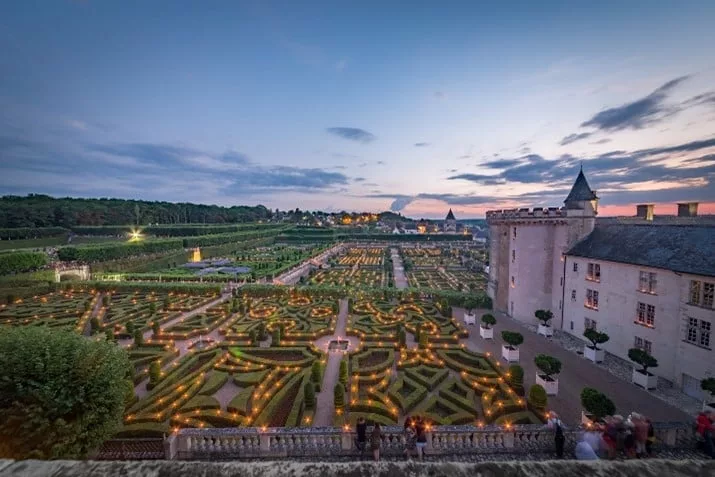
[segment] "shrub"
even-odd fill
[[[481,317],[481,321],[484,326],[482,326],[486,329],[489,329],[496,324],[496,320],[494,316],[491,314],[485,314]]]
[[[141,329],[135,329],[134,334],[134,344],[137,348],[138,347],[142,346],[144,343],[143,333]]]
[[[315,398],[316,400],[315,391],[315,386],[313,382],[309,381],[305,383],[304,390],[304,396],[305,404],[307,409],[315,409]]]
[[[171,300],[169,296],[167,295],[163,298],[162,307],[164,311],[168,310],[171,304]]]
[[[400,348],[404,348],[406,345],[406,332],[403,326],[399,326],[401,327],[398,330],[397,337],[398,335],[398,344]]]
[[[701,382],[701,388],[702,390],[710,393],[711,394],[715,395],[715,378],[711,377],[709,378],[703,379]]]
[[[476,298],[472,297],[468,297],[464,302],[464,308],[470,313],[479,306],[479,302]]]
[[[647,373],[647,368],[654,368],[658,366],[657,359],[652,356],[644,350],[637,348],[631,348],[628,352],[628,356],[630,360],[642,366],[642,373]]]
[[[133,321],[128,321],[125,326],[126,328],[126,330],[129,335],[133,335],[135,330],[135,325]]]
[[[160,324],[158,321],[154,321],[153,323],[152,321],[152,328],[154,337],[158,337],[161,333],[161,329]]]
[[[522,344],[524,340],[523,335],[517,332],[507,331],[502,331],[501,335],[504,342],[513,347],[517,347]]]
[[[600,332],[592,328],[589,328],[584,331],[583,336],[587,339],[592,342],[591,348],[598,350],[598,345],[608,342],[610,338],[606,333]]]
[[[159,381],[161,377],[161,364],[160,360],[156,360],[151,363],[149,369],[149,382],[152,387],[156,385]]]
[[[48,263],[48,259],[46,254],[41,252],[21,252],[13,253],[9,252],[0,254],[0,275],[8,275],[26,271],[42,267]]]
[[[106,341],[111,342],[115,342],[116,340],[114,333],[114,330],[110,328],[107,328],[105,331]]]
[[[262,321],[258,323],[257,332],[257,338],[259,341],[263,341],[267,340],[265,323]]]
[[[252,345],[255,345],[257,340],[257,334],[256,329],[251,329],[249,332],[249,340]]]
[[[558,359],[548,355],[540,354],[534,358],[535,364],[540,371],[544,374],[550,377],[555,374],[560,374],[562,364]]]
[[[311,374],[311,378],[312,382],[316,383],[320,383],[321,379],[322,379],[321,364],[318,360],[315,360],[312,365]]]
[[[345,389],[340,383],[336,383],[334,390],[334,405],[336,409],[342,408],[345,404]]]
[[[149,314],[153,316],[156,312],[157,311],[155,302],[150,302],[149,307]]]
[[[540,321],[543,326],[549,326],[549,323],[553,317],[553,313],[549,310],[544,310],[540,309],[535,311],[535,317]]]
[[[340,363],[339,374],[339,379],[340,383],[344,386],[346,386],[348,381],[348,364],[347,360],[343,359]]]
[[[428,347],[428,333],[424,330],[420,330],[418,343],[420,349],[427,349]]]
[[[74,333],[40,327],[5,328],[0,335],[0,457],[16,459],[81,459],[115,433],[121,426],[128,386],[125,381],[130,366],[126,351],[103,340],[89,340]]]
[[[94,334],[99,332],[103,329],[102,328],[100,321],[98,317],[93,317],[90,321],[91,333]]]
[[[528,397],[528,402],[535,408],[541,411],[545,410],[547,405],[547,395],[545,389],[541,385],[535,384],[530,387]]]
[[[581,393],[581,403],[586,412],[592,414],[596,420],[602,419],[606,416],[615,414],[615,405],[606,395],[593,388],[585,387]]]
[[[271,346],[278,346],[280,345],[281,333],[280,328],[276,328],[272,330],[272,335]]]
[[[523,395],[524,391],[523,384],[523,380],[524,372],[522,367],[518,365],[511,365],[508,369],[508,375],[507,380],[510,385],[519,395]]]

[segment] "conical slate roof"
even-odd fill
[[[451,208],[450,208],[445,220],[456,220]]]
[[[598,198],[589,186],[582,169],[581,169],[571,190],[564,202],[587,201],[593,200]]]

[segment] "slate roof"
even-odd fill
[[[596,194],[591,189],[581,169],[570,192],[564,202],[566,203],[574,201],[588,201],[597,199]]]
[[[709,225],[645,225],[597,224],[592,233],[567,251],[567,255],[666,269],[676,272],[715,277],[715,226]]]
[[[450,208],[445,220],[456,220],[451,208]]]

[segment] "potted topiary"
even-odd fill
[[[583,425],[588,427],[603,420],[607,416],[615,414],[615,405],[606,395],[593,388],[585,387],[581,393],[581,403],[583,408],[581,421]]]
[[[503,340],[506,344],[502,345],[502,358],[509,362],[519,362],[519,351],[518,346],[523,343],[523,335],[517,332],[507,331],[502,331],[501,335]]]
[[[595,363],[603,362],[605,355],[605,350],[598,348],[598,345],[605,343],[610,339],[606,333],[600,332],[592,328],[587,328],[582,335],[591,342],[591,345],[585,345],[584,352],[584,356]]]
[[[538,334],[544,336],[549,337],[553,336],[553,329],[550,325],[550,322],[553,317],[553,313],[549,310],[544,310],[538,309],[535,313],[536,318],[541,322],[538,326]]]
[[[655,389],[657,386],[657,376],[648,372],[648,368],[654,368],[658,366],[657,359],[644,350],[639,348],[631,348],[628,352],[629,359],[634,362],[641,365],[642,369],[633,368],[632,381],[633,383],[646,389]]]
[[[545,390],[548,395],[556,395],[558,392],[558,378],[553,377],[561,372],[561,363],[558,359],[548,355],[540,354],[535,357],[534,361],[536,366],[541,373],[537,371],[535,380],[536,384],[541,385]]]
[[[701,380],[701,388],[704,392],[704,396],[703,411],[715,412],[715,378],[712,377]]]
[[[475,309],[477,308],[478,304],[477,300],[472,297],[468,297],[464,302],[464,323],[467,324],[474,325],[476,322]]]
[[[493,331],[494,331],[492,327],[496,324],[496,318],[491,314],[485,314],[481,317],[480,334],[481,338],[486,339],[493,339]]]

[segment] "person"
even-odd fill
[[[426,446],[427,442],[426,429],[426,424],[421,416],[417,416],[415,421],[416,441],[416,446],[418,458],[421,462],[423,459]]]
[[[608,455],[609,460],[615,457],[617,442],[617,432],[616,421],[613,416],[607,416],[605,419],[605,423],[606,423],[602,438]]]
[[[550,417],[547,423],[547,427],[554,430],[554,440],[556,452],[558,458],[563,458],[564,446],[565,443],[564,426],[563,422],[559,419],[558,414],[552,411],[550,414]]]
[[[623,431],[623,448],[625,453],[628,458],[634,458],[636,455],[636,445],[635,426],[633,421],[630,418],[624,422]]]
[[[575,448],[575,455],[577,460],[600,460],[597,454],[598,442],[598,434],[591,432],[584,432],[581,437]],[[596,448],[593,447],[595,442]]]
[[[699,441],[702,443],[704,452],[712,458],[715,458],[715,452],[713,440],[714,439],[715,429],[713,422],[715,417],[712,412],[701,412],[698,416],[696,422],[697,427],[696,431]]]
[[[632,419],[634,424],[635,448],[636,457],[640,458],[645,457],[647,453],[646,448],[649,427],[644,416],[633,412]]]
[[[652,447],[656,440],[655,435],[654,428],[652,422],[650,418],[646,418],[646,422],[648,426],[646,445],[646,453],[649,457],[653,455],[653,451]]]
[[[357,448],[360,452],[361,456],[362,457],[366,448],[367,435],[366,434],[367,428],[367,424],[363,416],[358,418],[356,428],[357,434],[355,443]]]
[[[405,448],[404,453],[408,459],[413,455],[417,453],[417,436],[416,431],[411,419],[407,418],[409,419],[409,426],[406,419],[406,425],[404,429],[405,444]]]
[[[380,457],[380,452],[382,432],[381,431],[380,424],[376,422],[374,425],[373,430],[371,436],[371,448],[373,455],[375,461],[379,461]]]

